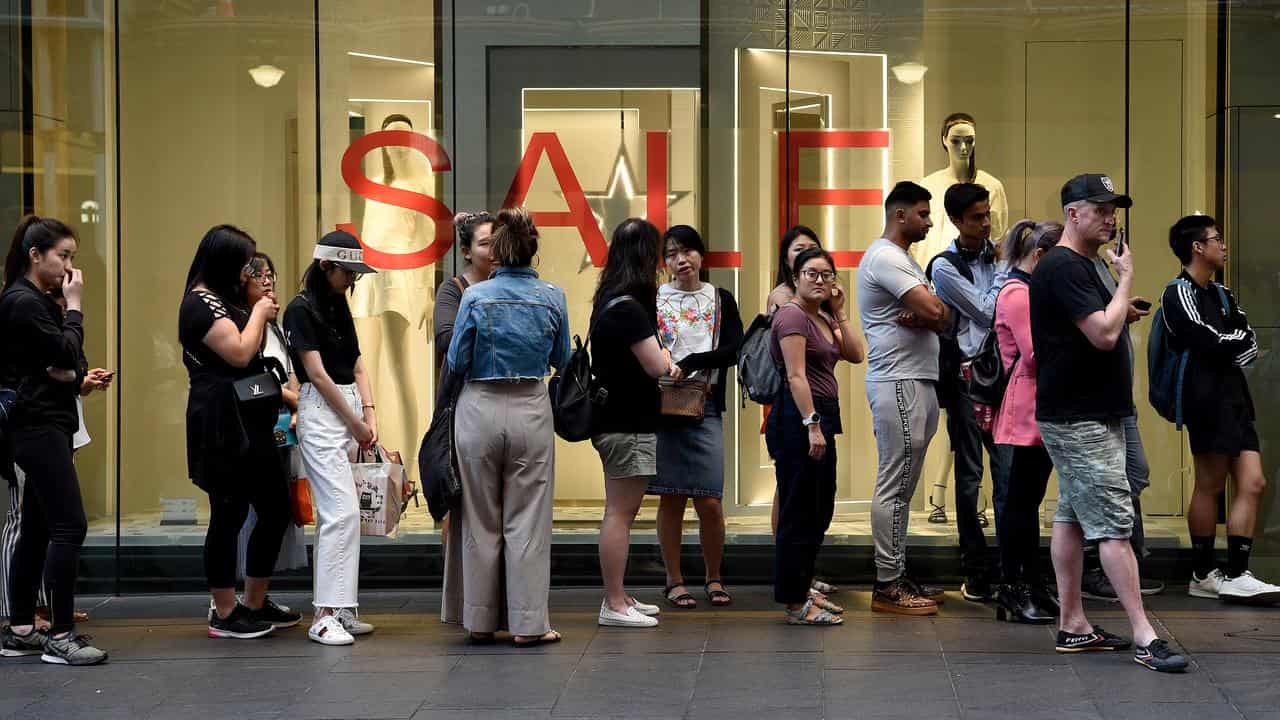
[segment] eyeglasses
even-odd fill
[[[1226,246],[1225,239],[1220,235],[1206,235],[1203,241],[1204,243],[1214,242],[1224,247]]]
[[[833,282],[836,278],[836,273],[833,271],[818,271],[806,269],[801,271],[801,276],[810,281],[814,282],[821,280],[824,282]]]

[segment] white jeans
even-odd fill
[[[328,608],[357,607],[360,537],[359,503],[351,467],[349,451],[354,448],[355,442],[342,416],[333,410],[314,385],[307,383],[301,387],[297,426],[298,441],[306,477],[309,481],[316,518],[314,561],[314,606]],[[361,411],[361,401],[356,385],[339,385],[338,389],[357,416]]]

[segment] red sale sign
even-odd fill
[[[436,238],[427,247],[408,253],[385,253],[362,242],[367,263],[378,269],[402,270],[428,266],[443,257],[453,244],[452,211],[441,201],[428,195],[378,183],[364,176],[362,161],[366,154],[379,148],[395,146],[410,148],[424,154],[433,173],[451,171],[451,161],[443,147],[425,135],[405,130],[385,130],[364,135],[347,149],[341,161],[341,176],[353,192],[367,199],[418,212],[433,220]],[[834,206],[875,206],[883,202],[882,188],[815,189],[799,188],[801,148],[889,148],[889,131],[794,131],[779,134],[779,164],[779,235],[798,221],[801,205]],[[609,249],[577,176],[556,133],[538,131],[531,136],[503,204],[505,208],[523,204],[529,192],[540,160],[546,157],[568,209],[564,211],[529,210],[538,226],[576,228],[594,267],[603,267]],[[665,229],[668,216],[668,132],[646,132],[646,216],[661,229]],[[741,267],[741,253],[736,251],[709,251],[704,263],[706,267]],[[854,251],[837,251],[832,254],[841,267],[856,267],[863,253]],[[345,222],[338,227],[359,236],[353,224]]]

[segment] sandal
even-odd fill
[[[944,506],[934,504],[931,499],[929,503],[932,509],[927,521],[932,524],[947,524],[948,518]]]
[[[796,611],[786,610],[786,623],[790,625],[831,626],[843,624],[843,618],[836,616],[825,610],[821,610],[812,618],[808,617],[809,612],[814,606],[814,601],[811,596],[806,602],[801,609]]]
[[[559,643],[563,638],[559,631],[551,630],[546,633],[529,640],[521,640],[517,637],[512,639],[515,647],[523,648],[534,647],[541,645]]]
[[[664,591],[664,597],[671,606],[676,609],[685,610],[696,609],[697,605],[696,598],[686,590],[686,591],[674,597],[670,594],[676,587],[682,587],[685,583],[676,583],[666,587]]]
[[[733,600],[732,596],[728,593],[722,580],[717,579],[708,581],[704,586],[707,597],[712,606],[717,607],[723,607],[732,604]],[[714,584],[720,585],[720,589],[714,590],[710,588]]]
[[[809,600],[816,606],[821,609],[837,615],[844,613],[844,608],[832,602],[828,599],[815,591],[811,590]]]
[[[835,586],[815,578],[811,583],[811,589],[825,595],[831,595],[839,592],[839,588]]]

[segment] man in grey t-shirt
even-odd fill
[[[939,342],[936,333],[949,328],[952,320],[946,306],[930,292],[924,272],[908,253],[909,246],[924,239],[932,225],[928,190],[911,182],[899,182],[885,200],[886,220],[884,235],[865,252],[857,276],[857,297],[868,348],[867,394],[872,414],[878,453],[878,469],[872,508],[872,521],[877,577],[872,606],[873,611],[913,615],[935,615],[942,588],[924,587],[905,575],[905,547],[909,516],[909,504],[919,480],[927,447],[937,430],[938,404],[935,387],[938,376]]]

